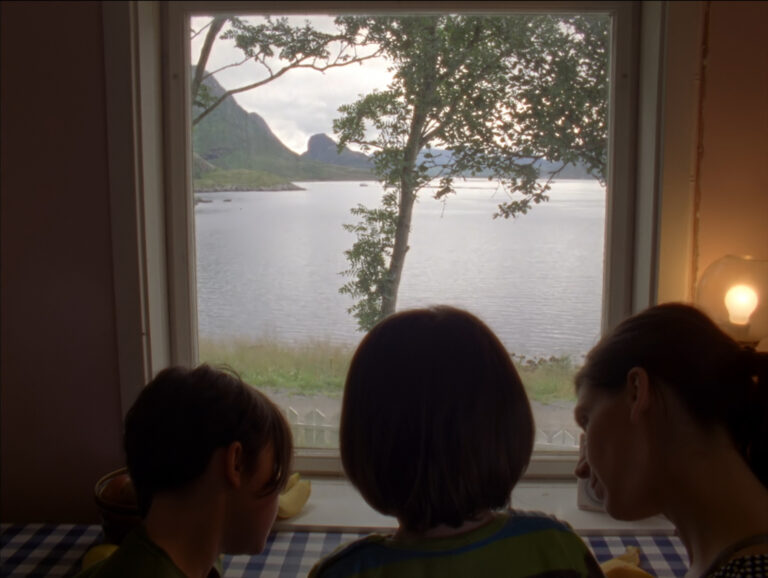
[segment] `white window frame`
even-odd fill
[[[191,189],[191,111],[187,77],[189,54],[189,15],[196,13],[267,13],[370,12],[371,4],[339,2],[122,2],[103,2],[111,205],[121,397],[125,413],[147,379],[169,364],[197,364],[194,210]],[[602,328],[605,332],[627,316],[656,302],[657,243],[662,87],[666,5],[662,2],[474,2],[468,5],[410,2],[408,12],[470,9],[474,12],[608,12],[613,16],[609,162],[608,184],[613,194],[607,198]],[[572,477],[575,452],[535,453],[527,475],[533,478]],[[296,463],[303,473],[342,474],[338,451],[297,450]],[[400,3],[377,2],[377,11],[403,9]]]

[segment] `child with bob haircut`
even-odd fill
[[[262,551],[277,513],[278,495],[288,479],[293,447],[290,429],[280,410],[265,396],[232,373],[202,365],[194,369],[174,367],[163,370],[144,388],[126,415],[124,430],[124,445],[128,470],[136,491],[143,524],[129,533],[112,556],[80,573],[81,577],[112,578],[134,576],[176,577],[219,576],[218,559],[220,554],[255,554]]]
[[[340,430],[341,458],[348,477],[370,505],[380,513],[397,517],[399,528],[391,535],[372,535],[341,548],[316,564],[309,576],[313,578],[394,577],[422,576],[461,577],[603,576],[599,566],[585,544],[566,524],[545,515],[508,510],[511,492],[528,465],[534,441],[534,426],[530,405],[520,379],[505,348],[493,332],[473,314],[452,307],[440,306],[396,313],[377,324],[361,342],[352,360],[345,384]]]

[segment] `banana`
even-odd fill
[[[629,546],[624,553],[600,564],[600,566],[607,578],[654,578],[648,573],[639,567],[640,557],[638,547]]]
[[[627,546],[624,553],[616,557],[616,559],[638,566],[640,563],[640,555],[639,548],[635,546]]]
[[[300,479],[300,475],[299,472],[295,472],[290,475],[288,479],[285,487],[281,493],[284,494],[288,492]]]
[[[299,513],[308,500],[311,493],[311,484],[309,480],[303,480],[299,479],[298,473],[291,475],[291,478],[296,477],[292,484],[290,478],[285,491],[278,496],[278,518],[283,519],[293,517]]]

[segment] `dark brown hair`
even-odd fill
[[[340,429],[341,455],[345,471],[367,502],[380,513],[396,516],[407,529],[420,532],[444,523],[455,528],[485,510],[508,506],[511,491],[527,467],[533,447],[534,429],[530,404],[511,358],[495,334],[478,318],[463,310],[443,306],[399,312],[383,320],[364,337],[352,360],[346,381]]]
[[[289,474],[293,448],[290,428],[278,407],[259,391],[245,383],[231,370],[215,369],[204,364],[194,369],[171,367],[160,372],[142,391],[125,417],[124,445],[129,473],[135,486],[142,515],[147,515],[154,493],[179,489],[196,479],[205,471],[215,450],[237,441],[242,443],[246,473],[254,470],[261,450],[272,443],[274,451],[274,472],[264,490],[265,495],[283,487]]]
[[[653,307],[625,320],[591,350],[575,379],[577,389],[585,384],[609,390],[617,390],[624,386],[628,372],[634,367],[643,367],[655,387],[667,387],[678,397],[695,420],[703,426],[720,424],[727,428],[735,445],[759,480],[768,488],[768,355],[741,346],[726,334],[702,312],[689,305],[673,303]]]

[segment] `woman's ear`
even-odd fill
[[[243,448],[241,442],[235,441],[224,449],[224,478],[237,489],[243,481],[244,467]]]
[[[626,390],[628,394],[628,399],[630,406],[630,422],[637,423],[646,413],[650,409],[652,401],[652,393],[650,379],[647,372],[641,367],[633,367],[627,374]]]

